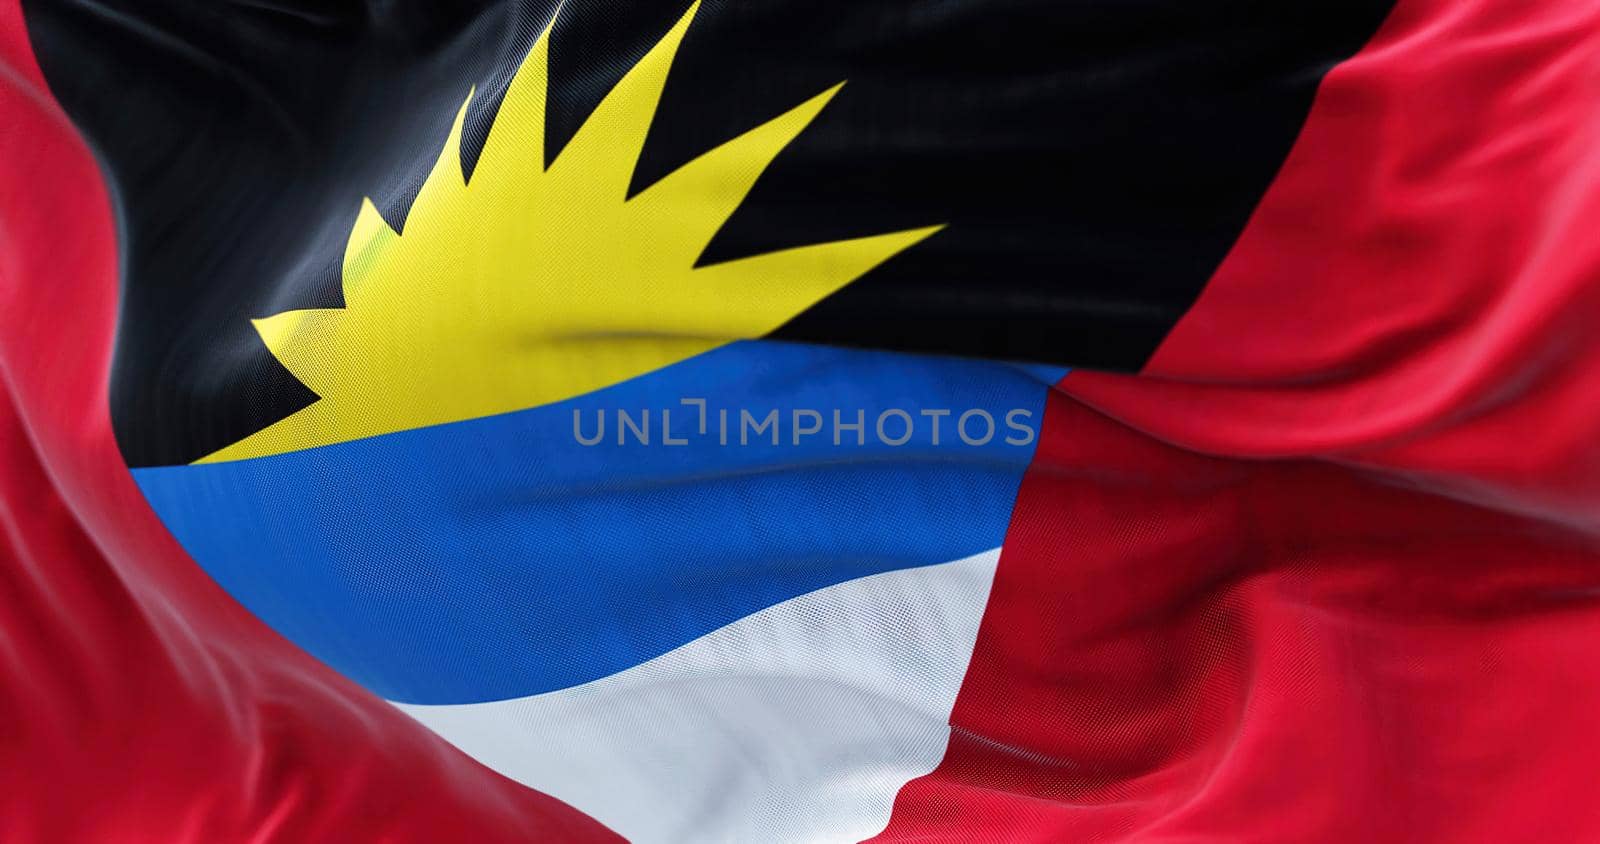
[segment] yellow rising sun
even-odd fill
[[[547,169],[543,141],[550,28],[546,26],[512,80],[469,184],[460,166],[460,138],[470,94],[398,235],[366,200],[350,235],[343,259],[344,308],[292,310],[253,322],[272,355],[321,398],[310,406],[198,462],[216,462],[256,457],[532,407],[580,395],[677,362],[733,340],[762,336],[875,266],[938,230],[938,226],[794,248],[707,266],[694,266],[699,255],[778,153],[800,133],[840,89],[836,86],[689,162],[631,199],[626,193],[674,55],[698,8],[698,1],[610,92]]]

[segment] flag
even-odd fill
[[[717,2],[231,3],[7,1],[0,5],[0,342],[5,694],[0,839],[24,841],[1171,841],[1587,841],[1600,685],[1587,666],[1600,628],[1600,339],[1600,126],[1594,119],[1600,10],[1581,0],[1336,2]]]

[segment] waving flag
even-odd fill
[[[1594,650],[1600,631],[1600,121],[1600,9],[1588,0],[1333,2],[517,2],[341,4],[0,0],[0,470],[2,839],[22,841],[1479,841],[1586,840],[1600,835],[1588,796],[1600,756]]]

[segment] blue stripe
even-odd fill
[[[1037,430],[1047,383],[1061,373],[1002,364],[754,341],[737,343],[625,383],[556,405],[247,461],[135,470],[135,478],[160,517],[207,572],[264,621],[332,666],[392,701],[435,704],[495,700],[569,687],[631,667],[762,608],[822,587],[879,572],[944,562],[1000,545],[1031,446],[1006,445],[1005,413],[1019,407]],[[794,446],[789,422],[794,408],[816,408],[829,424],[836,408],[849,423],[859,408],[867,414],[866,445],[856,445],[850,431],[836,447],[827,428]],[[738,445],[738,409],[780,411],[782,442]],[[872,420],[889,407],[907,409],[918,421],[912,441],[897,447],[878,441]],[[951,426],[968,407],[988,410],[998,433],[982,448],[962,444]],[[617,444],[616,409],[650,410],[651,445]],[[604,408],[607,439],[587,448],[574,439],[573,410],[590,436]],[[712,410],[707,433],[699,437],[696,410],[678,403],[684,397],[706,397]],[[672,432],[688,445],[660,444],[661,408],[672,409]],[[732,409],[731,444],[717,443],[717,408]],[[951,408],[936,447],[925,409]],[[899,437],[903,421],[890,420],[886,434]]]

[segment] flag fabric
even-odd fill
[[[1583,841],[1600,839],[1600,672],[1600,8],[1592,0],[796,2],[608,0],[353,3],[0,0],[0,713],[0,841]]]

